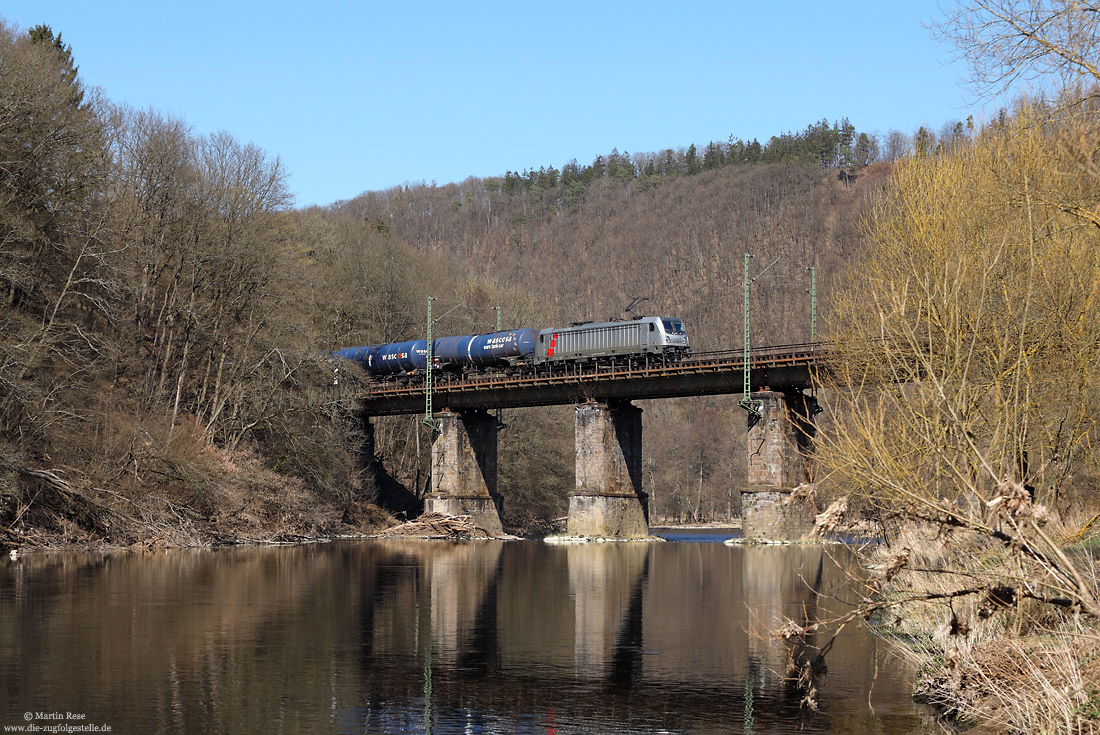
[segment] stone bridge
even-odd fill
[[[747,366],[742,351],[705,353],[677,363],[654,360],[631,365],[567,365],[534,372],[499,372],[459,375],[435,373],[429,395],[423,375],[371,384],[359,399],[365,421],[374,416],[425,413],[428,404],[439,432],[432,444],[432,486],[424,510],[473,517],[482,528],[501,533],[500,511],[502,500],[497,487],[497,418],[491,413],[494,409],[567,404],[575,405],[576,484],[570,495],[567,532],[571,535],[629,538],[648,536],[648,496],[642,488],[642,410],[629,402],[633,400],[744,393],[746,384],[750,385],[747,444],[748,481],[742,492],[744,536],[783,539],[801,535],[808,520],[784,508],[779,501],[807,477],[806,458],[814,437],[813,419],[818,410],[816,399],[806,392],[826,358],[822,344],[807,344],[752,349]]]

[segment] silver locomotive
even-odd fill
[[[628,321],[577,324],[566,328],[541,329],[536,340],[533,361],[535,365],[560,362],[579,362],[606,359],[625,359],[659,356],[674,360],[690,355],[689,341],[681,319],[673,317],[644,317]]]

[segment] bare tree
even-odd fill
[[[1073,89],[1084,90],[1081,94],[1091,96],[1100,80],[1100,4],[1075,0],[961,0],[942,22],[935,26],[935,32],[940,38],[953,44],[957,54],[970,65],[970,85],[981,96],[993,96],[1024,84],[1031,84],[1055,93]]]
[[[1004,542],[1022,561],[1011,570],[996,568],[970,578],[967,587],[984,590],[1004,584],[1052,605],[1065,600],[1096,618],[1100,613],[1096,583],[1067,556],[1046,523],[1056,517],[1074,468],[1096,466],[1097,414],[1100,410],[1100,337],[1090,325],[1100,319],[1095,293],[1100,289],[1100,258],[1095,227],[1049,203],[1091,188],[1087,174],[1069,178],[1069,153],[1058,141],[1064,130],[1022,111],[1003,128],[984,133],[975,145],[934,157],[919,157],[900,167],[892,190],[877,203],[868,225],[869,252],[852,276],[859,282],[839,304],[834,325],[843,358],[835,375],[837,420],[825,434],[821,456],[840,482],[888,515],[966,530],[955,538],[961,551],[990,539]]]
[[[912,150],[911,139],[905,134],[900,131],[891,129],[886,136],[883,150],[884,156],[887,161],[898,161],[910,155]]]

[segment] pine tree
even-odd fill
[[[855,166],[856,162],[852,146],[855,135],[855,128],[850,122],[846,116],[840,123],[834,126],[835,130],[836,146],[835,165],[844,168],[851,168]]]
[[[861,168],[868,165],[874,159],[875,155],[871,138],[865,133],[861,132],[858,137],[855,150],[855,166]]]
[[[685,171],[688,175],[693,175],[699,173],[701,166],[695,144],[693,142],[690,146],[686,154],[684,163]]]
[[[84,94],[78,79],[78,67],[74,64],[71,46],[63,43],[60,33],[55,36],[50,26],[41,23],[28,31],[28,36],[32,44],[38,44],[52,45],[56,50],[61,60],[59,76],[59,81],[71,89],[69,103],[75,108],[79,108],[83,104]]]
[[[724,154],[720,146],[712,141],[706,147],[704,151],[703,162],[703,170],[713,170],[722,166],[724,162]]]

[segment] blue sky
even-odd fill
[[[408,182],[444,183],[576,160],[583,164],[611,151],[650,152],[735,137],[761,139],[823,119],[849,118],[860,131],[912,130],[973,114],[960,82],[965,72],[921,25],[939,17],[936,0],[754,3],[683,0],[676,2],[324,2],[89,2],[85,0],[5,0],[0,15],[21,30],[46,22],[70,44],[85,84],[101,88],[110,101],[181,116],[198,135],[222,129],[281,158],[298,205],[323,204]]]

